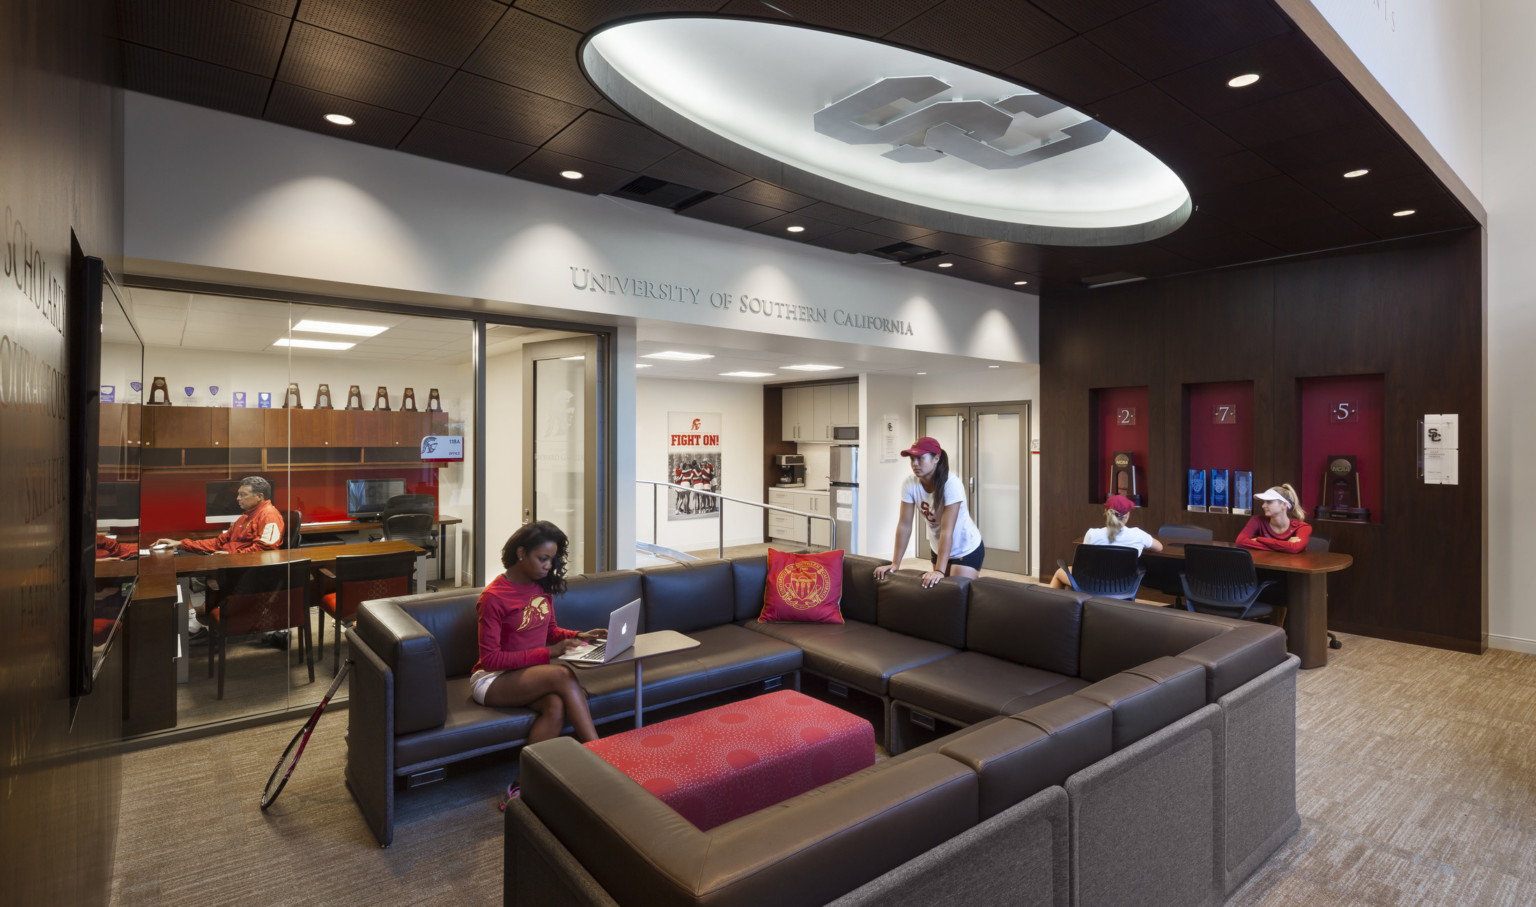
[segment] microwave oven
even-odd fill
[[[832,440],[837,441],[858,441],[860,430],[858,425],[838,425],[832,427]]]

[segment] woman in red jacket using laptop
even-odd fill
[[[1254,495],[1254,500],[1259,502],[1259,512],[1250,518],[1238,535],[1235,543],[1246,548],[1291,553],[1305,552],[1312,529],[1303,519],[1304,514],[1300,507],[1297,494],[1290,484],[1281,484]]]

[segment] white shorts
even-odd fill
[[[472,699],[478,704],[484,705],[486,695],[493,682],[505,672],[501,671],[489,671],[481,670],[475,672],[471,678]]]

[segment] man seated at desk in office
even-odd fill
[[[177,546],[179,552],[211,554],[247,553],[281,548],[285,537],[285,525],[282,515],[269,501],[272,491],[271,483],[259,476],[251,476],[242,480],[237,493],[237,501],[242,513],[229,528],[214,538],[197,540],[163,538],[156,541],[155,547]],[[204,629],[195,616],[195,609],[189,608],[190,629],[195,634]]]

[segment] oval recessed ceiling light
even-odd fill
[[[1393,214],[1394,217],[1405,217],[1413,215],[1417,212],[1415,209],[1402,209],[1404,210],[1395,211]]]
[[[579,52],[586,75],[614,104],[680,145],[713,149],[736,169],[794,192],[877,217],[991,239],[1073,246],[1143,242],[1169,234],[1186,222],[1194,206],[1180,177],[1149,151],[1087,114],[1004,78],[902,47],[792,24],[732,18],[672,16],[622,21],[591,34]]]
[[[1349,171],[1343,174],[1343,178],[1350,179],[1357,178],[1368,174],[1370,170],[1362,168]]]
[[[786,227],[786,231],[792,233],[799,233],[805,230],[805,226],[795,225],[790,226]]]
[[[1028,280],[1020,280],[1013,283],[1014,286],[1024,286],[1028,284]]]
[[[1001,368],[999,367],[1001,366],[993,364],[995,365],[989,365],[988,368],[990,369],[994,369]]]
[[[942,262],[937,265],[937,267],[942,268],[948,268],[953,267],[953,262]]]
[[[926,376],[928,372],[922,371],[918,371],[920,372],[916,372],[916,375],[921,376]]]
[[[1254,84],[1261,79],[1257,73],[1246,73],[1230,79],[1227,83],[1229,87],[1237,88],[1246,87]]]
[[[575,170],[562,170],[559,175],[564,178],[571,180],[577,180],[581,179],[585,176],[582,172]]]
[[[342,126],[349,126],[354,124],[355,120],[351,117],[341,114],[333,113],[325,115],[324,119],[332,124]]]

